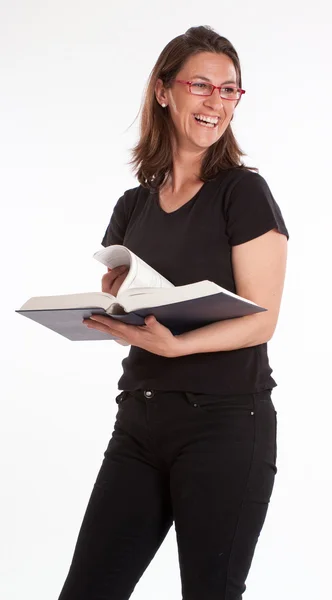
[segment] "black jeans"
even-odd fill
[[[276,473],[276,413],[271,397],[271,390],[238,396],[215,396],[191,393],[140,390],[120,393],[116,399],[119,406],[112,434],[83,519],[70,568],[59,600],[127,600],[157,551],[174,521],[177,541],[183,600],[241,600],[259,534],[264,523]]]

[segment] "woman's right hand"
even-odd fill
[[[102,292],[108,293],[114,295],[112,296],[117,296],[118,291],[123,282],[127,276],[129,270],[128,266],[123,265],[117,267],[113,269],[108,268],[108,272],[103,275],[102,280]]]

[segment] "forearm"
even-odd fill
[[[222,351],[227,351],[254,346],[267,342],[271,337],[262,314],[256,314],[243,317],[231,319],[211,324],[195,330],[176,336],[176,341],[175,356],[182,356],[191,354]]]

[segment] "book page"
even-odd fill
[[[196,283],[179,286],[173,286],[172,289],[164,289],[156,288],[136,290],[130,295],[130,290],[126,291],[121,299],[121,303],[126,312],[134,311],[138,309],[168,305],[213,295],[222,293],[227,297],[234,298],[248,305],[259,306],[250,300],[244,298],[208,280],[204,280]]]
[[[93,258],[94,258],[109,268],[112,269],[118,266],[126,265],[126,266],[130,267],[132,260],[131,255],[132,253],[125,246],[117,245],[113,245],[102,249],[94,253]]]
[[[110,294],[102,292],[84,292],[86,293],[66,294],[51,296],[41,296],[33,297],[23,304],[19,310],[26,311],[46,310],[77,309],[91,307],[97,307],[102,308],[106,311],[116,302],[116,298]]]
[[[134,255],[132,263],[132,268],[128,274],[128,276],[120,288],[119,293],[122,293],[127,290],[135,290],[138,288],[171,288],[175,286],[141,259],[135,255]]]
[[[117,297],[119,298],[121,294],[130,289],[143,288],[169,288],[175,286],[130,250],[124,246],[118,245],[113,245],[95,253],[94,258],[101,262],[109,268],[114,268],[118,266],[126,265],[130,268],[128,274],[118,291]]]

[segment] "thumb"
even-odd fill
[[[149,316],[145,318],[145,324],[149,326],[153,326],[157,321],[155,317],[153,315],[149,315]]]

